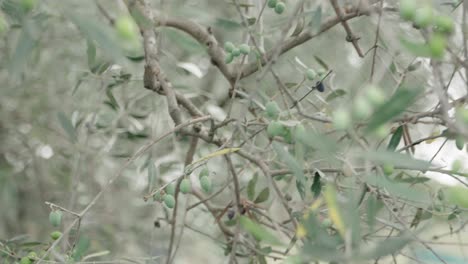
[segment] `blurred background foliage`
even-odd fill
[[[0,15],[7,25],[1,34],[0,53],[0,235],[4,253],[15,252],[21,257],[30,251],[44,252],[50,243],[49,233],[56,229],[49,224],[50,202],[79,213],[118,171],[122,164],[145,144],[166,132],[173,126],[164,97],[143,88],[144,51],[139,33],[136,41],[124,40],[115,29],[111,20],[129,15],[124,1],[104,0],[32,1],[31,11],[25,7],[30,1],[0,0]],[[447,244],[430,244],[437,252],[437,258],[421,243],[413,243],[397,258],[399,263],[439,263],[441,257],[448,263],[465,263],[463,230],[466,220],[463,207],[447,202],[445,188],[454,183],[453,177],[441,174],[436,170],[426,172],[426,163],[379,150],[386,149],[398,126],[397,122],[388,122],[401,114],[394,112],[387,118],[374,114],[378,126],[387,123],[383,135],[363,135],[370,148],[364,153],[357,144],[327,123],[304,121],[309,136],[302,142],[306,149],[283,141],[271,143],[265,132],[247,141],[242,148],[267,162],[272,171],[291,170],[293,174],[278,173],[274,176],[287,198],[293,215],[300,221],[310,241],[304,242],[302,255],[306,260],[342,261],[343,229],[353,230],[351,238],[345,242],[354,250],[355,264],[397,252],[409,242],[449,236]],[[153,146],[149,152],[132,163],[82,220],[78,234],[74,228],[49,258],[62,262],[71,259],[76,261],[97,260],[115,262],[158,263],[167,252],[172,211],[161,203],[143,200],[144,195],[183,174],[185,156],[191,139],[186,135],[176,134]],[[373,62],[372,51],[360,59],[341,26],[337,26],[280,56],[273,67],[281,80],[299,99],[316,83],[305,78],[307,67],[319,72],[334,71],[324,82],[324,93],[314,92],[307,97],[306,112],[329,118],[339,108],[352,108],[355,97],[364,94]],[[434,84],[429,58],[421,58],[402,46],[401,36],[416,42],[425,40],[410,23],[402,22],[398,11],[384,13],[381,19],[374,82],[379,85],[387,100],[391,98],[409,115],[434,110],[439,100],[431,91]],[[184,32],[170,28],[157,28],[159,60],[163,70],[175,88],[218,122],[226,117],[230,85],[210,62],[204,47]],[[270,75],[260,79],[254,74],[238,83],[239,87],[249,97],[233,100],[232,116],[241,121],[217,131],[219,137],[232,138],[235,146],[268,124],[254,100],[263,105],[274,98],[283,110],[279,118],[292,128],[305,119],[295,112],[287,113],[277,80]],[[159,1],[149,1],[158,16],[186,18],[212,30],[220,45],[228,41],[238,44],[246,43],[248,35],[234,2],[209,0],[185,1],[181,0]],[[186,227],[175,263],[222,263],[229,253],[229,247],[206,208],[199,206],[183,215]],[[267,208],[268,215],[280,222],[288,219],[278,200],[273,199],[268,182],[255,165],[233,155],[234,164],[239,173],[243,196]],[[288,0],[285,14],[279,15],[266,8],[262,17],[263,32],[255,32],[264,42],[265,51],[274,48],[283,36],[298,1]],[[225,189],[211,201],[219,212],[234,199],[227,166],[221,155],[207,161],[214,192]],[[467,161],[466,152],[455,149],[454,136],[446,136],[415,150],[414,158],[428,161],[448,139],[446,156],[433,162],[449,168],[454,160]],[[328,1],[304,1],[303,14],[307,30],[317,30],[317,25],[336,15]],[[360,38],[359,43],[364,52],[374,45],[379,14],[350,19],[349,24]],[[252,244],[266,255],[272,253],[270,231],[257,233],[260,227],[247,218],[240,219],[243,230],[266,244]],[[434,121],[411,125],[411,136],[416,140],[444,130],[444,125]],[[398,168],[384,176],[377,170],[358,170],[359,177],[342,177],[349,171],[369,165],[368,161],[381,166],[391,164]],[[461,17],[461,9],[457,3],[434,2],[434,9],[441,13]],[[467,93],[463,77],[456,75],[449,87],[450,96],[455,99]],[[255,19],[264,1],[245,1],[250,8],[241,8],[247,18]],[[195,153],[195,160],[217,151],[216,146],[201,142]],[[362,192],[362,183],[384,191],[393,208],[386,208],[378,191]],[[266,263],[261,254],[246,250],[245,263]],[[448,80],[458,66],[447,63],[442,65],[443,78]],[[457,30],[449,42],[455,47],[462,45],[461,28],[457,23]],[[282,243],[279,247],[284,251],[291,240],[286,235],[276,232]],[[186,206],[198,202],[196,198],[186,195],[178,200]],[[398,87],[425,90],[421,93],[399,94]],[[61,228],[75,220],[72,214],[64,213]],[[403,232],[425,220],[424,228],[411,233]],[[191,177],[195,189],[199,187],[197,169]],[[397,7],[397,1],[385,1],[384,7]],[[294,20],[286,35],[291,36],[297,24]],[[408,105],[401,104],[401,98],[414,97]],[[393,149],[405,146],[399,136]],[[322,189],[328,183],[336,183],[338,191],[332,188]],[[312,210],[308,207],[323,198],[322,203]],[[398,233],[403,234],[381,244],[384,239]],[[257,57],[251,54],[246,60],[254,63]],[[392,257],[385,257],[381,263],[392,263]],[[69,252],[72,241],[77,243],[74,252]],[[149,172],[148,165],[152,162],[156,171]],[[315,173],[302,173],[303,168],[311,169]],[[238,58],[231,69],[240,67]],[[459,197],[467,198],[463,188]],[[341,217],[330,215],[335,209]],[[301,252],[301,248],[294,248],[293,253]],[[297,233],[289,226],[289,234]],[[340,228],[340,219],[347,222]]]

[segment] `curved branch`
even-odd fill
[[[228,81],[232,84],[235,80],[234,76],[224,61],[224,51],[219,45],[216,39],[213,35],[210,26],[206,29],[202,26],[193,21],[181,18],[176,18],[166,17],[155,21],[155,26],[159,27],[163,26],[178,29],[190,35],[202,45],[206,47],[212,63],[218,68]]]
[[[341,21],[338,17],[329,19],[323,23],[318,32],[314,33],[310,31],[305,32],[301,34],[296,37],[286,40],[280,48],[280,55],[314,38],[327,31],[338,24],[342,21],[346,21],[360,16],[369,14],[369,12],[365,12],[356,10],[343,16]],[[258,62],[255,61],[245,66],[243,71],[241,75],[241,79],[247,77],[256,72],[259,68]],[[274,54],[274,50],[270,50],[265,53],[265,58],[262,58],[261,65],[264,66],[267,62],[273,58]]]

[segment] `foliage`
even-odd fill
[[[289,263],[409,263],[413,260],[460,264],[459,249],[467,245],[461,239],[467,220],[468,199],[465,143],[468,136],[467,79],[466,13],[461,2],[387,1],[302,1],[298,0],[168,1],[72,1],[0,0],[0,83],[0,209],[0,258],[3,263],[79,262],[188,263],[267,263],[273,259]],[[457,247],[456,253],[441,245]]]

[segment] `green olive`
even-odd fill
[[[171,209],[174,208],[175,204],[175,199],[173,195],[167,194],[165,195],[164,196],[164,203],[166,206],[167,207]]]
[[[267,134],[271,137],[280,136],[285,136],[287,131],[284,125],[277,121],[271,121],[267,127]]]
[[[52,225],[52,226],[56,227],[60,226],[62,219],[62,212],[60,211],[51,211],[49,215],[49,221]]]
[[[27,257],[23,257],[22,259],[21,257],[20,264],[30,264],[33,262]]]
[[[455,27],[454,22],[452,17],[445,15],[440,15],[442,16],[437,16],[434,23],[437,31],[440,32],[449,34],[454,32]]]
[[[160,191],[156,192],[153,196],[153,201],[157,202],[161,202],[163,199],[163,197]]]
[[[38,257],[37,258],[37,253],[33,251],[32,251],[28,253],[27,257],[32,261],[36,260]]]
[[[322,227],[326,228],[330,228],[332,226],[332,222],[330,218],[327,218],[323,220],[321,224],[322,226]]]
[[[457,149],[462,150],[464,146],[464,137],[462,136],[457,136],[456,139],[456,141],[455,141]]]
[[[428,43],[431,54],[432,57],[437,58],[442,58],[444,54],[447,43],[447,41],[446,37],[440,34],[434,34]]]
[[[285,3],[281,2],[278,2],[275,7],[275,9],[274,9],[277,14],[282,14],[285,10],[286,6]]]
[[[241,52],[239,48],[235,48],[233,49],[231,54],[235,57],[236,57],[240,56]]]
[[[240,52],[245,55],[249,54],[250,52],[250,46],[246,44],[241,44],[239,47]]]
[[[333,121],[332,119],[335,128],[338,130],[344,130],[348,129],[351,125],[351,120],[350,115],[348,111],[344,109],[337,109],[333,114]]]
[[[210,193],[212,189],[212,185],[211,181],[208,176],[204,176],[199,179],[200,181],[200,185],[205,193]]]
[[[227,53],[225,59],[225,63],[228,64],[232,62],[234,58],[234,55],[231,53]]]
[[[175,194],[175,185],[171,183],[170,184],[166,186],[165,191],[166,194],[173,195]]]
[[[117,31],[119,37],[125,40],[135,40],[137,37],[137,27],[135,23],[131,17],[129,16],[122,16],[117,19],[115,23],[115,27]]]
[[[191,183],[189,179],[183,179],[180,184],[179,188],[181,192],[181,193],[186,194],[191,192]]]
[[[390,164],[384,164],[383,167],[383,171],[385,175],[391,175],[394,171],[394,166]]]
[[[306,74],[307,79],[310,80],[314,80],[316,76],[316,74],[314,70],[312,69],[307,69]]]
[[[199,175],[199,179],[200,178],[204,176],[209,176],[209,171],[207,167],[202,167],[204,168],[200,171]]]
[[[433,19],[433,11],[431,6],[426,5],[426,6],[416,10],[413,21],[415,25],[421,28],[424,28],[428,26],[432,23]]]
[[[267,4],[269,8],[275,8],[277,3],[277,0],[268,0]]]
[[[417,6],[417,4],[415,0],[401,0],[400,3],[400,16],[405,20],[412,20],[414,17],[416,12]]]
[[[286,143],[292,144],[294,141],[293,135],[291,131],[292,130],[287,127],[285,127],[286,131],[282,136]]]
[[[327,71],[323,69],[319,69],[317,72],[317,76],[320,78],[324,77],[327,73]]]
[[[372,105],[377,106],[381,105],[385,100],[385,96],[381,89],[378,86],[370,85],[364,89],[366,89],[366,94],[369,101]]]
[[[278,105],[275,101],[271,101],[267,103],[266,103],[265,107],[265,111],[268,117],[272,118],[273,119],[277,119],[279,115],[280,111],[280,109]]]
[[[225,41],[224,47],[225,51],[229,53],[230,53],[235,49],[235,45],[232,42],[228,41],[226,43]]]
[[[50,237],[54,240],[56,240],[62,236],[62,233],[59,231],[54,231],[50,233]]]
[[[304,125],[300,124],[297,124],[294,131],[294,137],[296,141],[301,141],[303,142],[307,137],[307,133],[305,128]]]
[[[357,96],[359,97],[355,98],[353,106],[353,114],[356,119],[361,120],[365,119],[369,117],[372,111],[372,107],[370,103],[367,99],[362,96]]]

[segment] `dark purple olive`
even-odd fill
[[[320,92],[324,92],[325,88],[323,84],[323,82],[317,82],[316,85],[316,89]]]
[[[233,218],[235,215],[235,211],[231,209],[231,210],[228,211],[227,215],[229,220],[233,219]]]

